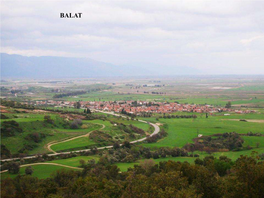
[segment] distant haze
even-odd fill
[[[1,70],[2,68],[1,76],[7,78],[51,78],[74,77],[94,77],[129,76],[153,76],[176,75],[195,75],[201,73],[196,69],[188,67],[173,67],[169,70],[162,70],[160,66],[152,67],[139,65],[135,64],[134,66],[128,65],[124,67],[85,58],[57,57],[48,56],[38,57],[29,57],[18,55],[10,55],[1,53]]]
[[[79,1],[70,0],[64,1],[57,0],[49,1],[32,1],[10,0],[1,2],[1,53],[5,53],[1,62],[2,76],[49,76],[53,77],[82,76],[125,76],[129,74],[136,75],[157,75],[214,74],[218,75],[225,74],[264,74],[264,1],[226,0],[221,1],[193,0],[175,1],[171,0],[157,1],[150,0],[134,1],[99,0]],[[77,13],[82,13],[82,18],[78,19],[60,18],[60,12]],[[6,54],[16,54],[21,56],[10,56]]]

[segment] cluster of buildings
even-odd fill
[[[227,108],[216,107],[209,105],[183,104],[181,104],[174,102],[169,103],[167,102],[159,102],[137,101],[130,100],[130,101],[80,101],[80,108],[88,108],[92,110],[100,110],[112,112],[118,112],[125,111],[128,113],[134,114],[136,115],[142,113],[171,113],[179,111],[180,112],[191,112],[203,113],[226,112],[235,111]],[[35,101],[34,105],[39,106],[43,106],[66,107],[71,108],[76,106],[76,102],[70,101],[46,100],[48,101]],[[240,114],[243,111],[239,111]]]
[[[212,113],[215,112],[230,111],[230,109],[224,108],[216,108],[210,105],[181,104],[173,102],[171,103],[164,102],[160,102],[134,101],[126,101],[112,102],[108,101],[110,102],[88,102],[86,105],[88,108],[97,110],[110,111],[118,112],[125,111],[128,113],[134,114],[147,113],[171,113],[179,111],[180,112],[196,112],[201,113],[208,112]]]

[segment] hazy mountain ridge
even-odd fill
[[[34,56],[30,57],[18,55],[12,55],[1,53],[1,77],[26,77],[31,78],[60,77],[90,77],[119,76],[141,76],[164,75],[172,75],[199,74],[199,71],[193,68],[187,67],[169,67],[165,70],[164,67],[155,65],[145,65],[139,64],[133,65],[119,66],[94,60],[87,58],[80,58],[60,57],[46,56],[36,57]]]

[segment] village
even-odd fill
[[[112,112],[120,113],[124,111],[131,114],[138,115],[142,113],[158,113],[163,114],[167,113],[182,112],[205,113],[228,112],[234,112],[240,114],[245,113],[249,113],[256,112],[253,110],[239,110],[228,107],[217,107],[210,105],[185,104],[181,104],[177,102],[160,102],[140,101],[142,100],[136,101],[131,100],[127,101],[78,101],[80,102],[68,101],[48,100],[46,101],[35,101],[34,104],[36,106],[52,106],[56,108],[73,108],[84,109],[89,108],[91,111],[96,110]]]

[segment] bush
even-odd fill
[[[73,120],[74,121],[70,124],[70,128],[73,129],[78,129],[82,124],[82,120],[80,119],[77,119]]]
[[[2,159],[9,158],[11,157],[11,153],[9,149],[7,149],[7,147],[5,145],[1,144],[1,157]]]
[[[45,115],[47,116],[44,116],[44,122],[51,124],[54,124],[54,119],[53,121],[49,115]]]
[[[33,134],[29,134],[24,138],[29,141],[35,141],[33,142],[38,143],[42,141],[42,139],[46,137],[47,136],[43,133],[31,133]]]
[[[17,121],[12,120],[10,121],[5,121],[2,123],[1,132],[1,136],[4,137],[9,137],[14,136],[16,132],[20,133],[23,132],[22,128],[19,127],[19,123],[15,122]]]
[[[18,162],[12,162],[8,163],[8,172],[12,174],[18,174],[20,169],[20,163]]]
[[[33,173],[33,168],[31,166],[27,166],[29,167],[26,167],[25,172],[26,175],[32,175]]]

